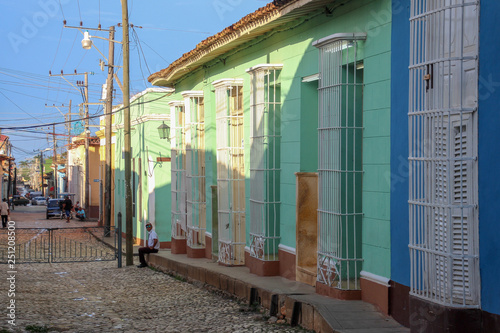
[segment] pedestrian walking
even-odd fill
[[[3,198],[3,200],[0,204],[0,213],[2,221],[2,227],[5,228],[6,228],[8,220],[8,216],[10,215],[10,211],[8,203],[6,198]]]
[[[70,221],[71,211],[73,207],[73,205],[71,199],[67,195],[66,198],[63,203],[64,210],[66,215],[66,222],[69,223]]]
[[[144,254],[151,253],[157,253],[160,247],[160,244],[158,240],[158,236],[156,232],[154,230],[151,223],[147,223],[146,226],[149,235],[148,236],[147,245],[148,246],[139,248],[138,253],[139,253],[140,265],[136,266],[139,268],[148,267],[148,266],[145,260]]]

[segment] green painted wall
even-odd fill
[[[203,90],[205,94],[206,115],[207,181],[207,231],[212,230],[210,186],[216,184],[216,167],[215,96],[212,81],[225,78],[240,78],[244,79],[243,92],[245,115],[245,148],[247,212],[247,232],[249,228],[249,180],[249,93],[250,76],[245,70],[259,64],[283,64],[281,75],[282,110],[281,119],[281,180],[280,189],[281,199],[280,214],[281,244],[295,248],[295,231],[296,171],[316,172],[318,158],[317,147],[318,107],[316,82],[302,83],[303,77],[318,73],[318,51],[311,42],[335,33],[352,32],[367,32],[368,36],[364,48],[364,75],[363,116],[364,120],[363,147],[363,213],[362,250],[364,259],[363,270],[386,277],[390,277],[389,184],[385,179],[389,172],[390,98],[390,50],[391,0],[360,0],[350,2],[335,10],[331,17],[321,13],[302,22],[294,22],[254,40],[206,64],[203,69],[192,71],[176,84],[173,99],[181,99],[180,92],[187,90]]]
[[[170,172],[170,162],[157,163],[157,157],[170,157],[170,143],[166,140],[160,140],[157,128],[162,124],[161,120],[152,120],[150,115],[169,115],[168,103],[172,98],[168,96],[164,97],[166,93],[148,92],[131,102],[130,115],[132,126],[131,136],[132,180],[132,197],[135,204],[133,218],[133,236],[141,239],[145,238],[144,222],[155,222],[160,242],[166,242],[171,240],[170,211],[171,207]],[[124,172],[124,160],[121,155],[124,144],[123,129],[118,129],[116,146],[115,197],[115,215],[122,211],[122,229],[125,230],[125,201]],[[116,118],[117,124],[123,124],[123,114],[121,111]],[[154,200],[154,216],[150,208],[150,201]],[[142,117],[147,117],[144,121],[136,121]],[[166,120],[164,124],[171,125]],[[149,188],[154,186],[154,192]]]

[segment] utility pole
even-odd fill
[[[111,167],[112,137],[112,116],[113,94],[114,57],[114,43],[115,27],[111,25],[109,32],[109,46],[108,71],[106,97],[105,135],[105,175],[104,208],[104,218],[105,234],[109,236],[109,229],[111,225],[111,176],[112,172]]]
[[[69,100],[68,117],[68,128],[67,126],[68,132],[68,151],[71,144],[71,117],[72,113],[71,112],[72,104],[72,100]]]
[[[90,215],[90,211],[89,209],[90,205],[89,198],[89,189],[90,185],[89,178],[89,138],[90,134],[89,127],[89,116],[88,83],[88,74],[89,73],[85,72],[84,82],[85,110],[85,169],[85,208],[86,212]]]
[[[41,180],[42,196],[46,197],[45,196],[45,192],[44,188],[43,173],[44,168],[43,165],[43,151],[41,151],[40,154],[40,168]]]
[[[11,174],[11,172],[12,164],[11,159],[9,154],[9,159],[8,176],[8,182],[7,193],[7,197],[9,197],[11,192],[12,179]],[[12,191],[12,195],[14,194]]]
[[[132,203],[131,180],[131,141],[130,106],[129,68],[129,32],[128,9],[127,0],[121,0],[122,7],[123,49],[123,95],[124,117],[124,151],[125,173],[126,205],[126,265],[128,266],[133,265],[133,243],[132,235],[133,231],[132,216]]]
[[[55,134],[55,125],[53,125],[53,145],[54,145],[53,150],[53,154],[54,174],[54,198],[57,198],[58,190],[57,192],[58,180],[58,171],[57,156],[57,152],[56,148],[57,144]]]
[[[17,189],[17,167],[14,167],[14,172],[13,187],[13,194],[15,189],[16,191]]]

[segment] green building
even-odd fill
[[[145,225],[149,222],[155,226],[162,247],[169,247],[171,235],[170,218],[170,206],[166,204],[170,199],[171,192],[170,175],[170,141],[160,139],[158,128],[163,124],[170,125],[170,115],[164,111],[168,109],[168,103],[173,90],[160,88],[149,88],[144,91],[132,97],[130,101],[131,135],[131,173],[132,205],[133,236],[137,242],[143,242],[146,234]],[[124,132],[124,123],[123,112],[116,112],[114,127],[116,131],[115,158],[115,177],[113,186],[115,202],[115,221],[119,220],[117,214],[122,213],[122,231],[125,232],[126,191],[125,185]],[[120,104],[115,110],[123,108]]]
[[[161,169],[162,177],[156,180],[156,203],[161,192],[163,205],[171,203],[171,216],[155,220],[163,238],[171,233],[171,252],[195,257],[217,258],[220,264],[229,266],[246,265],[257,275],[277,275],[315,285],[318,292],[335,297],[371,301],[387,312],[390,271],[390,112],[391,0],[385,0],[284,0],[274,1],[199,44],[168,67],[150,76],[149,81],[154,85],[175,89],[169,104],[171,127],[171,183],[165,182],[167,164]],[[148,160],[146,153],[148,146],[152,159],[166,149],[138,137],[143,132],[141,124],[132,135],[134,159]],[[152,132],[159,123],[150,124]]]

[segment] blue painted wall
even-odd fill
[[[478,136],[479,148],[478,153],[479,209],[480,267],[482,293],[481,298],[481,306],[483,310],[491,313],[500,314],[500,284],[498,283],[500,275],[500,242],[498,241],[500,233],[500,221],[498,209],[500,205],[500,179],[499,175],[500,165],[500,132],[498,128],[500,124],[499,102],[500,98],[500,63],[497,58],[500,53],[500,45],[498,38],[500,31],[497,16],[500,11],[500,1],[482,0],[480,4],[480,36],[479,83]]]
[[[391,197],[390,205],[391,235],[391,280],[403,285],[410,286],[410,262],[408,245],[409,241],[408,183],[408,118],[409,72],[408,68],[409,64],[410,26],[409,21],[410,16],[409,1],[393,0],[392,7],[392,38],[391,75],[392,79],[391,90]]]
[[[500,243],[498,239],[500,233],[498,208],[500,204],[500,151],[499,147],[500,135],[498,128],[500,117],[498,105],[500,100],[500,64],[498,57],[500,46],[498,39],[500,28],[496,21],[496,13],[500,13],[500,2],[486,0],[482,0],[480,4],[479,99],[478,124],[478,148],[479,168],[478,172],[479,190],[479,229],[481,296],[481,310],[500,315],[500,285],[498,281],[500,274]],[[408,151],[408,121],[407,114],[408,108],[409,74],[409,1],[393,0],[392,56],[391,133],[391,216],[391,280],[409,287],[410,281],[410,266],[408,246],[409,233],[408,212],[408,165],[407,161]]]

